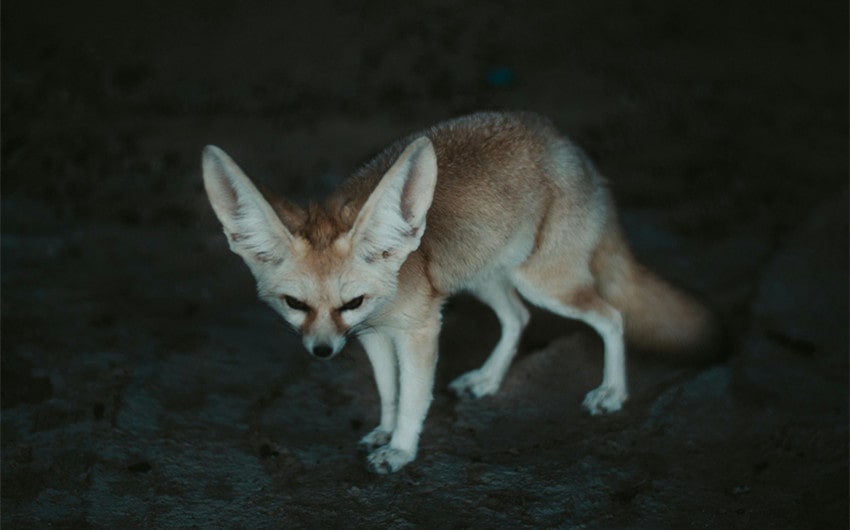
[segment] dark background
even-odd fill
[[[2,5],[2,524],[8,528],[347,527],[847,527],[848,521],[848,10],[846,2],[697,1],[419,2],[62,2],[7,0]],[[721,313],[734,339],[734,355],[718,365],[693,369],[647,355],[630,362],[631,398],[623,412],[604,418],[586,417],[580,400],[601,378],[601,344],[590,329],[537,312],[500,395],[478,401],[456,401],[445,389],[451,379],[482,362],[499,335],[495,318],[477,303],[461,296],[446,308],[438,380],[418,459],[396,476],[368,475],[354,445],[378,421],[377,398],[366,357],[355,344],[333,363],[312,362],[272,312],[255,300],[250,274],[228,248],[201,188],[199,154],[206,142],[223,146],[251,175],[299,202],[328,193],[354,168],[397,136],[469,111],[502,108],[540,111],[588,152],[611,181],[629,237],[642,260],[684,287],[702,293]]]

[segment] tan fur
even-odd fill
[[[552,132],[549,123],[532,114],[478,114],[429,129],[426,133],[434,144],[439,168],[434,200],[428,215],[428,226],[418,252],[428,263],[428,269],[438,291],[449,294],[463,288],[466,280],[497,258],[499,252],[511,238],[516,237],[516,214],[529,231],[536,230],[550,186],[544,178],[546,151]],[[331,204],[343,203],[359,206],[409,139],[403,139],[389,148],[359,171],[341,191],[332,198]]]
[[[601,334],[606,349],[602,385],[588,393],[583,404],[591,414],[618,411],[627,398],[624,335],[640,346],[668,350],[699,345],[713,334],[710,312],[636,263],[622,237],[607,184],[584,154],[556,131],[547,120],[529,113],[481,113],[449,121],[395,142],[361,169],[323,205],[303,210],[265,191],[261,195],[231,159],[217,148],[208,147],[204,155],[204,179],[210,199],[235,252],[240,253],[257,278],[260,295],[301,333],[306,347],[321,358],[336,355],[351,332],[361,340],[372,363],[382,405],[381,424],[361,441],[371,452],[368,463],[377,472],[393,472],[415,459],[419,436],[431,397],[443,300],[462,289],[470,291],[495,310],[503,335],[485,364],[452,382],[453,391],[478,397],[494,393],[504,377],[529,317],[520,297],[563,316],[583,320]]]
[[[716,345],[718,326],[712,313],[703,305],[692,297],[674,288],[635,260],[625,243],[618,227],[612,227],[604,236],[595,250],[591,264],[599,293],[625,315],[625,333],[627,342],[636,347],[666,353],[686,353],[696,358],[713,353],[707,350]]]

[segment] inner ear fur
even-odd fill
[[[247,260],[257,262],[279,262],[285,258],[293,239],[292,233],[286,228],[278,215],[264,195],[226,153],[216,146],[207,146],[203,152],[202,158],[203,178],[209,200],[224,229],[232,250]],[[283,210],[294,221],[298,211],[284,206]]]
[[[423,136],[409,144],[385,174],[360,211],[352,228],[351,234],[354,245],[369,259],[393,257],[404,257],[418,246],[425,228],[426,216],[432,202],[437,176],[437,163],[435,151],[430,140]]]

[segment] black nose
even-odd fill
[[[318,345],[314,347],[312,352],[314,356],[325,359],[330,357],[333,353],[333,349],[329,346],[325,345]]]

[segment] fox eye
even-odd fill
[[[362,295],[348,301],[338,309],[340,312],[352,310],[356,309],[361,306],[364,299],[364,295]]]
[[[310,310],[310,307],[302,301],[288,295],[283,296],[285,302],[290,308],[294,310],[306,312]]]

